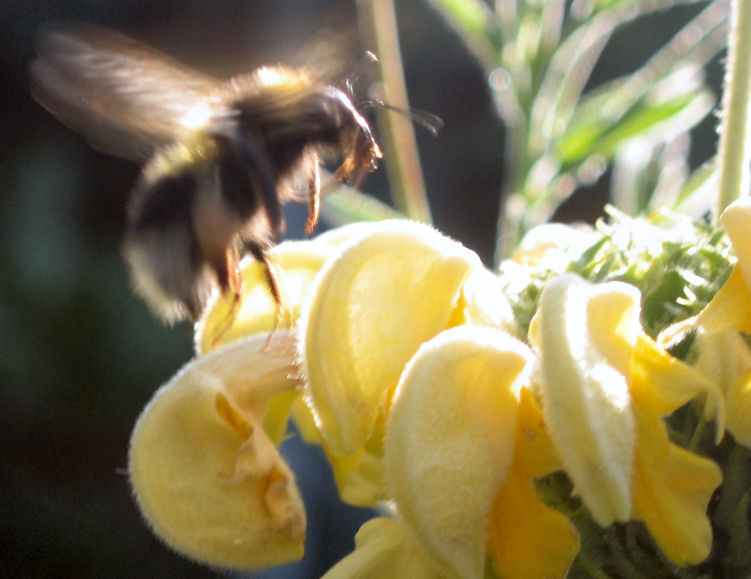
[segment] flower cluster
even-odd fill
[[[366,523],[356,535],[356,550],[331,569],[326,577],[563,577],[573,569],[629,576],[625,568],[669,571],[707,563],[717,552],[710,501],[723,487],[724,465],[715,452],[720,441],[751,445],[751,354],[741,332],[751,331],[751,244],[741,232],[751,224],[751,204],[735,204],[723,219],[739,261],[727,282],[700,314],[670,326],[644,313],[652,288],[638,265],[658,258],[632,258],[626,274],[609,275],[599,266],[605,233],[561,227],[534,231],[498,274],[488,271],[473,252],[424,225],[403,221],[357,224],[334,230],[309,241],[281,243],[272,254],[283,278],[286,308],[281,325],[257,262],[244,263],[243,276],[247,293],[236,313],[230,298],[216,297],[196,330],[197,357],[156,393],[134,428],[130,456],[131,482],[144,515],[167,544],[190,557],[224,568],[259,568],[296,560],[303,554],[306,514],[292,473],[277,449],[292,419],[307,442],[321,445],[330,461],[342,500],[354,505],[382,507],[382,514]],[[625,536],[623,549],[602,551],[614,532]],[[654,254],[664,255],[675,231],[657,241]],[[653,545],[654,560],[637,560],[647,544]],[[683,285],[684,302],[696,296]]]

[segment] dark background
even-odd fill
[[[28,97],[26,73],[40,25],[56,19],[85,20],[117,28],[210,73],[231,73],[274,61],[275,51],[288,52],[312,36],[321,21],[355,25],[354,2],[271,0],[51,1],[6,1],[0,4],[0,97],[0,448],[0,573],[7,577],[209,577],[213,572],[174,555],[155,539],[137,511],[124,472],[131,426],[153,392],[192,356],[190,326],[167,328],[159,324],[130,290],[126,267],[119,255],[127,195],[139,172],[136,165],[97,153]],[[421,0],[397,1],[403,55],[411,105],[442,116],[446,126],[435,140],[418,128],[418,139],[435,225],[478,252],[487,263],[491,263],[503,162],[503,129],[494,114],[483,72],[444,21]],[[267,573],[267,577],[317,577],[353,547],[352,535],[369,513],[339,505],[324,459],[317,449],[302,449],[294,438],[284,446],[303,489],[310,521],[306,559],[302,563]],[[639,64],[639,52],[654,49],[678,27],[675,15],[658,17],[649,27],[630,26],[614,38],[597,73],[598,80],[625,73]],[[590,218],[600,213],[602,183],[570,205],[569,216]],[[384,170],[370,176],[362,188],[388,201]],[[701,137],[712,147],[713,119],[701,126]]]

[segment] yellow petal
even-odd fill
[[[650,533],[668,558],[680,566],[698,564],[708,556],[712,546],[712,529],[707,513],[707,506],[714,491],[723,480],[719,467],[712,461],[691,453],[671,443],[663,421],[655,414],[648,414],[639,407],[635,407],[638,441],[634,472],[633,501],[633,517],[644,521]]]
[[[170,546],[189,557],[218,567],[251,569],[281,564],[302,557],[305,528],[305,513],[292,473],[264,431],[261,422],[266,401],[275,394],[300,387],[294,376],[294,356],[292,351],[270,355],[264,349],[266,334],[232,344],[190,362],[168,383],[158,390],[140,417],[132,434],[129,461],[130,478],[139,506],[156,533]]]
[[[705,309],[698,315],[697,322],[705,331],[710,332],[727,329],[733,329],[746,332],[751,331],[751,302],[749,289],[751,285],[751,243],[748,232],[751,227],[751,201],[745,198],[737,200],[725,209],[721,217],[722,222],[732,243],[738,261],[729,278]]]
[[[579,536],[571,521],[561,513],[550,508],[539,499],[535,489],[534,478],[547,474],[558,468],[559,464],[544,426],[541,410],[534,401],[529,390],[525,388],[521,393],[516,431],[516,445],[514,462],[503,486],[494,501],[488,524],[488,551],[492,558],[498,575],[507,579],[546,578],[565,577],[579,550]]]
[[[562,463],[556,452],[549,434],[547,430],[543,413],[535,399],[530,388],[524,388],[520,391],[516,433],[515,463],[531,478],[539,478],[562,468]]]
[[[632,517],[643,520],[652,535],[663,551],[671,560],[680,565],[698,564],[708,556],[712,543],[712,530],[707,514],[707,506],[713,492],[722,480],[720,470],[714,462],[694,454],[670,442],[667,430],[661,417],[670,413],[692,398],[702,394],[707,395],[707,407],[716,409],[719,423],[718,435],[722,433],[724,421],[721,394],[717,385],[695,369],[669,355],[644,334],[637,339],[633,362],[631,390],[637,427],[637,441],[634,472]]]
[[[214,294],[196,326],[195,347],[198,354],[205,353],[236,340],[256,334],[274,330],[278,314],[277,307],[269,290],[263,265],[249,257],[240,262],[244,288],[242,300],[238,307],[232,294]],[[298,316],[304,292],[333,250],[329,245],[309,241],[283,242],[269,253],[281,275],[279,281],[283,291],[286,311],[281,313],[294,319]]]
[[[326,573],[322,579],[392,579],[402,577],[412,579],[441,579],[441,576],[432,565],[406,526],[396,521],[384,518],[374,518],[364,524],[355,536],[355,550]]]
[[[386,499],[383,466],[383,428],[377,427],[364,446],[352,455],[333,455],[327,451],[327,458],[331,466],[338,491],[342,501],[350,505],[375,508],[379,502]],[[292,417],[305,443],[322,445],[325,451],[326,447],[315,424],[312,414],[308,406],[298,397],[292,405]]]
[[[483,268],[472,270],[462,287],[459,305],[461,317],[455,325],[463,323],[489,327],[503,330],[514,335],[519,334],[519,329],[515,321],[510,303],[504,293],[500,277]]]
[[[462,326],[443,332],[420,348],[405,370],[395,395],[386,433],[385,458],[388,486],[402,516],[437,566],[447,577],[482,578],[484,565],[487,521],[491,505],[510,468],[513,452],[517,402],[515,391],[528,376],[531,353],[526,346],[502,332],[485,328]]]
[[[727,426],[728,430],[739,443],[751,448],[751,370],[748,370],[737,378],[732,384],[727,394]]]
[[[506,482],[494,501],[489,522],[489,550],[494,559],[495,568],[499,576],[505,579],[524,579],[532,577],[564,578],[579,551],[579,536],[574,526],[567,517],[545,505],[537,496],[533,480],[526,476],[515,467],[510,471]]]
[[[305,406],[302,400],[302,394],[301,390],[296,390],[292,391],[286,391],[273,395],[268,399],[262,425],[263,429],[277,448],[287,437],[289,419],[293,408],[300,406]],[[266,352],[271,353],[270,349]]]
[[[534,227],[525,234],[511,258],[520,264],[543,267],[555,271],[560,271],[570,260],[569,255],[578,255],[586,248],[597,240],[597,235],[591,227],[584,225],[575,226],[559,223],[545,223]]]
[[[296,399],[291,408],[291,416],[304,442],[308,444],[321,444],[322,441],[312,413],[310,409],[301,397]]]
[[[365,445],[352,455],[334,455],[327,452],[327,458],[331,466],[341,500],[347,504],[364,507],[376,507],[380,501],[385,500],[385,484],[383,468],[383,427],[377,427]],[[291,415],[305,443],[322,445],[325,451],[326,447],[315,424],[313,416],[308,406],[303,402],[301,397],[297,397],[292,405]]]
[[[696,316],[696,322],[705,332],[714,332],[730,329],[740,331],[751,332],[751,294],[743,272],[738,263],[733,270],[729,278],[707,306]]]
[[[630,493],[635,434],[627,377],[623,375],[624,352],[632,333],[634,317],[638,321],[639,293],[634,287],[616,281],[596,287],[575,275],[561,275],[551,280],[543,290],[539,308],[531,333],[538,349],[538,365],[535,376],[539,382],[545,416],[552,439],[569,475],[593,517],[602,526],[607,526],[615,520],[622,521],[628,520],[631,508]]]
[[[631,380],[631,392],[634,402],[657,416],[666,416],[690,400],[701,395],[705,395],[706,419],[715,417],[717,421],[717,443],[720,440],[725,427],[725,406],[719,386],[702,372],[671,356],[645,334],[637,336],[632,363]]]
[[[738,259],[738,266],[741,270],[747,286],[751,288],[751,239],[749,239],[749,231],[751,228],[751,199],[745,197],[735,201],[727,207],[721,216],[721,221],[733,246],[734,252]]]
[[[383,434],[377,428],[362,448],[352,455],[342,456],[328,454],[328,458],[332,468],[336,484],[342,501],[355,506],[368,507],[376,507],[380,501],[385,500],[385,477],[383,461]]]
[[[641,331],[640,318],[640,296],[636,287],[616,282],[591,286],[586,315],[589,338],[609,365],[612,366],[628,379],[634,344]]]
[[[421,344],[445,328],[457,301],[462,282],[472,269],[482,267],[477,255],[425,225],[404,221],[380,222],[378,227],[344,247],[338,257],[327,262],[302,316],[304,321],[302,350],[307,380],[307,395],[321,432],[331,453],[338,455],[354,454],[371,435],[376,419],[393,390],[406,363]]]
[[[715,382],[726,396],[732,384],[751,367],[751,351],[741,333],[735,330],[720,330],[713,332],[698,332],[696,336],[696,349],[698,353],[694,366]]]

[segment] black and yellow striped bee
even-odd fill
[[[32,95],[59,120],[88,137],[95,147],[117,156],[146,161],[130,198],[124,252],[135,288],[159,317],[170,323],[186,318],[197,319],[214,288],[240,296],[242,281],[237,264],[241,255],[248,252],[264,265],[270,290],[279,307],[282,303],[279,281],[267,252],[283,228],[282,204],[288,200],[308,197],[309,206],[308,231],[316,225],[321,192],[320,162],[334,156],[342,161],[334,175],[341,181],[356,181],[375,168],[382,154],[368,124],[346,92],[297,68],[265,67],[222,81],[191,70],[141,43],[113,31],[90,25],[65,26],[50,30],[40,38],[37,56],[31,65]]]

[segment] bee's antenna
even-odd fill
[[[427,130],[431,135],[435,137],[444,125],[444,121],[439,117],[426,111],[414,109],[407,109],[386,103],[381,98],[371,96],[371,97],[358,103],[358,108],[373,108],[378,107],[390,110],[404,115]],[[354,83],[363,75],[367,68],[378,62],[377,56],[372,51],[365,51],[355,68],[353,72],[345,81],[345,85],[350,97],[354,100]]]
[[[365,52],[359,61],[351,75],[345,80],[345,85],[349,94],[350,98],[354,99],[354,82],[358,80],[370,66],[379,61],[377,57],[372,51],[365,51]]]
[[[371,98],[361,103],[361,107],[381,107],[404,115],[427,130],[433,137],[437,136],[444,125],[444,121],[438,116],[423,110],[415,109],[407,109],[389,104],[378,98]]]

